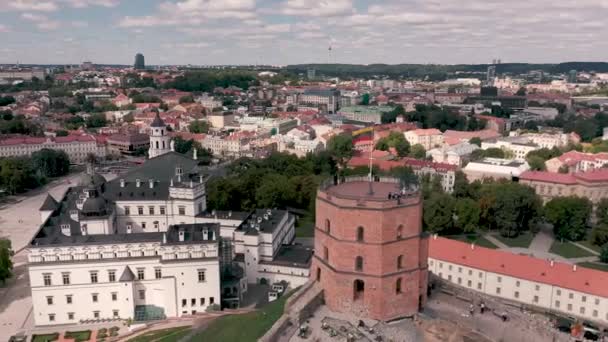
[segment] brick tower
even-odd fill
[[[379,320],[386,321],[414,315],[426,303],[428,238],[421,230],[422,201],[419,191],[402,191],[398,180],[391,178],[382,178],[372,182],[359,177],[343,179],[339,184],[334,182],[323,184],[318,191],[316,205],[315,256],[311,267],[311,277],[320,284],[324,291],[325,301],[331,310]]]

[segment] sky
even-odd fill
[[[87,60],[104,64],[132,64],[136,53],[144,53],[147,65],[170,64],[259,64],[282,65],[305,63],[411,63],[464,64],[489,63],[498,57],[503,62],[551,63],[569,61],[606,61],[608,53],[607,27],[608,0],[326,0],[0,0],[0,63],[77,64]]]

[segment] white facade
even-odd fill
[[[160,119],[157,114],[158,121],[155,119],[151,126],[150,145],[149,154],[149,158],[154,158],[166,153],[170,152],[172,149],[171,143],[171,139],[167,132],[166,125]]]
[[[412,145],[420,144],[427,150],[442,146],[444,142],[443,134],[439,130],[435,129],[415,129],[417,130],[405,131],[404,136],[408,142]]]
[[[440,148],[436,148],[426,152],[428,157],[429,155],[435,163],[444,163],[461,166],[470,159],[469,157],[473,151],[474,151],[480,148],[476,145],[465,142],[463,142],[458,144],[450,146],[445,146]]]
[[[537,150],[541,148],[539,145],[530,142],[526,142],[525,139],[511,138],[502,138],[497,140],[483,141],[481,147],[481,148],[485,150],[489,148],[496,148],[512,153],[513,155],[512,159],[519,161],[525,161],[526,157],[529,152]]]
[[[463,170],[469,181],[482,180],[485,178],[502,179],[511,179],[514,177],[519,177],[520,174],[531,169],[527,163],[513,160],[493,158],[486,158],[482,160],[474,162],[469,162]]]
[[[45,149],[62,150],[67,154],[71,163],[80,164],[86,161],[87,155],[92,154],[99,158],[105,158],[107,153],[105,144],[98,144],[95,138],[91,135],[84,135],[82,136],[77,136],[37,138],[28,137],[26,138],[11,138],[0,141],[0,157],[25,156],[31,156],[32,153]]]

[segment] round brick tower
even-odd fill
[[[385,321],[414,315],[426,303],[428,238],[421,230],[422,202],[419,191],[402,191],[398,180],[391,178],[381,178],[372,183],[360,177],[343,179],[341,183],[327,183],[322,185],[317,193],[316,209],[315,252],[310,275],[323,287],[326,303],[332,311],[346,312],[362,317]]]

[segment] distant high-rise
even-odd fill
[[[316,70],[313,68],[309,68],[307,71],[307,79],[312,80],[316,78]]]
[[[487,70],[486,81],[489,85],[493,84],[495,76],[496,76],[496,66],[494,65],[490,65]]]
[[[568,76],[568,83],[577,83],[577,70],[570,70]]]
[[[134,68],[134,69],[139,70],[144,70],[145,68],[145,62],[144,55],[140,53],[137,53],[135,57]]]

